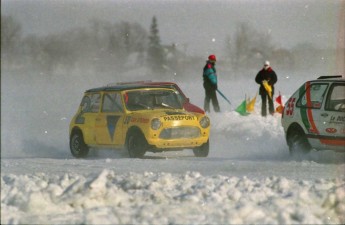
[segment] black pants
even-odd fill
[[[269,112],[272,116],[274,113],[273,96],[272,94],[272,99],[266,94],[262,94],[264,95],[261,95],[262,102],[262,106],[261,111],[262,116],[266,116],[267,114],[267,102],[268,100]]]
[[[204,111],[206,112],[210,112],[210,102],[212,99],[212,104],[215,112],[220,112],[220,109],[215,89],[211,89],[205,88],[205,94],[204,107]]]

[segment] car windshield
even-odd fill
[[[172,90],[164,90],[160,89],[155,90],[149,89],[151,90],[141,90],[129,91],[125,93],[124,97],[127,109],[132,111],[152,109],[163,108],[177,109],[181,109],[182,105],[178,99],[177,93]]]

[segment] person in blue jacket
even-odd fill
[[[212,101],[212,104],[215,112],[220,112],[220,109],[216,93],[217,87],[217,75],[215,66],[216,60],[216,56],[214,55],[210,55],[203,70],[203,86],[205,90],[205,94],[204,107],[205,112],[210,112],[210,101]]]

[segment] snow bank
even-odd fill
[[[185,174],[155,173],[150,172],[140,173],[117,174],[115,170],[104,170],[97,174],[85,176],[74,174],[69,174],[49,176],[43,173],[31,175],[7,175],[1,177],[1,224],[15,224],[19,223],[32,224],[48,223],[53,224],[227,224],[231,223],[236,224],[324,224],[335,223],[339,224],[345,222],[345,192],[344,185],[345,179],[318,179],[314,181],[293,180],[282,177],[269,177],[261,179],[250,179],[246,177],[231,177],[218,175],[210,176],[203,176],[197,172],[186,172]]]

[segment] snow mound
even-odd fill
[[[345,179],[320,179],[313,181],[293,180],[282,177],[273,176],[260,179],[250,179],[246,177],[233,177],[217,175],[209,176],[203,176],[197,172],[187,172],[183,174],[159,173],[150,172],[118,174],[113,170],[104,170],[99,173],[85,176],[69,174],[50,176],[43,173],[32,175],[6,175],[1,178],[1,224],[33,223],[38,224],[43,223],[56,224],[60,223],[79,224],[225,224],[233,223],[238,224],[247,224],[251,223],[262,224],[324,224],[334,223],[339,224],[345,222],[345,192],[344,185]]]

